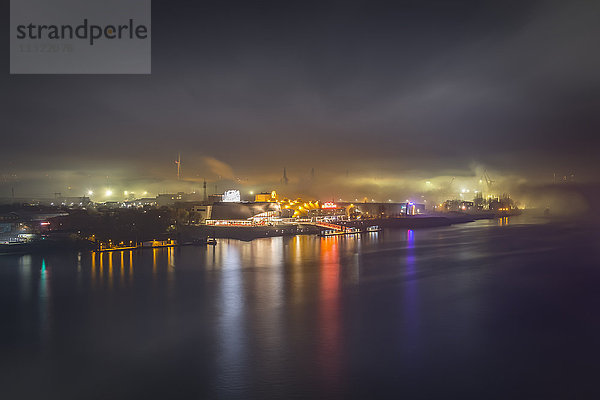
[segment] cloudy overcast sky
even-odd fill
[[[181,152],[186,180],[226,180],[250,187],[262,187],[278,181],[285,165],[291,180],[300,185],[314,167],[318,176],[361,185],[377,179],[390,190],[405,179],[444,179],[448,176],[476,176],[484,168],[498,176],[530,180],[551,179],[552,173],[575,174],[578,180],[595,180],[600,169],[598,161],[600,116],[600,3],[592,1],[398,1],[391,7],[389,2],[361,1],[272,2],[153,0],[152,53],[152,76],[12,76],[8,74],[8,37],[3,42],[5,72],[1,77],[2,143],[0,147],[1,196],[6,196],[17,180],[21,192],[62,191],[66,185],[82,188],[111,179],[123,186],[133,182],[162,185],[174,176],[177,153]],[[8,21],[8,4],[3,5],[4,18]]]

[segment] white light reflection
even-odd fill
[[[285,270],[284,249],[286,237],[274,237],[267,239],[257,239],[246,246],[252,247],[251,254],[255,255],[251,261],[255,273],[248,275],[247,290],[255,296],[256,311],[253,321],[255,328],[255,340],[260,348],[263,355],[261,364],[264,365],[266,375],[276,379],[286,367],[287,363],[283,353],[284,345],[282,341],[285,335],[283,331],[284,323]],[[243,257],[244,265],[248,263],[249,259]]]
[[[32,275],[32,255],[22,255],[19,260],[19,266],[20,288],[21,298],[23,302],[29,301],[31,297]]]
[[[217,335],[219,342],[218,373],[219,379],[218,390],[227,390],[224,388],[243,388],[247,375],[245,355],[247,333],[244,326],[244,289],[242,275],[242,269],[239,246],[233,244],[220,242],[218,246],[220,252],[224,252],[222,267],[219,273],[220,292],[218,305],[220,314]],[[231,390],[219,394],[220,398],[232,396]]]
[[[77,288],[82,291],[82,284],[83,280],[82,271],[82,265],[81,260],[82,262],[82,256],[81,252],[77,252]]]

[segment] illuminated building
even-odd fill
[[[341,207],[321,207],[323,208],[313,209],[309,210],[307,214],[309,218],[310,218],[316,221],[335,221],[347,219],[346,209]]]
[[[90,198],[86,196],[77,197],[73,196],[61,196],[59,192],[55,197],[44,198],[42,197],[22,198],[16,197],[4,198],[0,198],[0,204],[27,204],[32,205],[55,206],[62,206],[72,208],[83,208],[89,206],[91,203]]]
[[[0,214],[0,244],[17,243],[24,243],[36,238],[41,233],[47,230],[50,224],[47,220],[54,218],[68,216],[68,213],[49,213],[27,212],[12,212],[7,214]]]
[[[226,190],[223,195],[222,202],[230,203],[235,202],[241,202],[241,195],[239,190]]]
[[[20,217],[15,213],[9,213],[7,214],[0,214],[0,242],[7,242],[11,241],[10,239],[14,236],[13,233],[17,232],[17,227],[18,229]]]
[[[402,214],[407,215],[416,215],[425,213],[425,205],[423,204],[417,204],[413,202],[409,202],[402,204],[401,209],[402,210]]]
[[[276,202],[278,199],[277,193],[274,191],[270,192],[266,192],[260,193],[255,195],[255,202]]]
[[[347,203],[336,203],[337,207],[345,207],[348,215],[352,218],[369,218],[392,217],[397,217],[409,215],[419,215],[425,213],[425,205],[416,203],[405,202],[401,203],[394,203],[390,202],[382,203]]]
[[[214,203],[212,206],[209,219],[216,220],[247,220],[264,213],[269,212],[280,212],[280,206],[276,203],[268,203],[264,202],[260,203],[251,203],[221,202],[219,203]]]
[[[278,202],[282,210],[293,210],[293,217],[299,218],[308,216],[308,212],[313,209],[321,209],[320,205],[318,201],[310,201],[306,202],[299,198],[295,200],[290,200],[286,198]]]
[[[470,201],[462,201],[460,205],[460,210],[463,211],[469,211],[474,209],[474,202]]]
[[[156,198],[156,200],[157,206],[161,207],[166,206],[172,206],[177,201],[181,201],[183,197],[184,193],[182,192],[178,192],[180,193],[172,194],[159,194]]]
[[[489,200],[488,205],[488,210],[496,212],[509,212],[515,209],[513,200],[510,197],[506,196],[505,197],[493,199]]]
[[[139,198],[141,199],[137,199],[129,201],[124,202],[124,206],[127,207],[143,207],[148,206],[152,207],[157,205],[157,201],[156,198]]]
[[[208,203],[211,204],[221,202],[223,198],[223,195],[221,194],[213,194],[208,196]]]

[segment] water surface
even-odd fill
[[[255,398],[598,398],[600,391],[595,383],[600,349],[600,235],[595,225],[531,220],[522,217],[419,230],[388,230],[354,236],[321,238],[314,236],[278,237],[247,242],[220,240],[216,247],[188,247],[101,254],[77,253],[13,256],[0,256],[0,395],[4,398]]]

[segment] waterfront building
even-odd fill
[[[255,202],[274,202],[278,201],[278,197],[276,191],[271,191],[273,192],[267,192],[259,193],[255,195]]]

